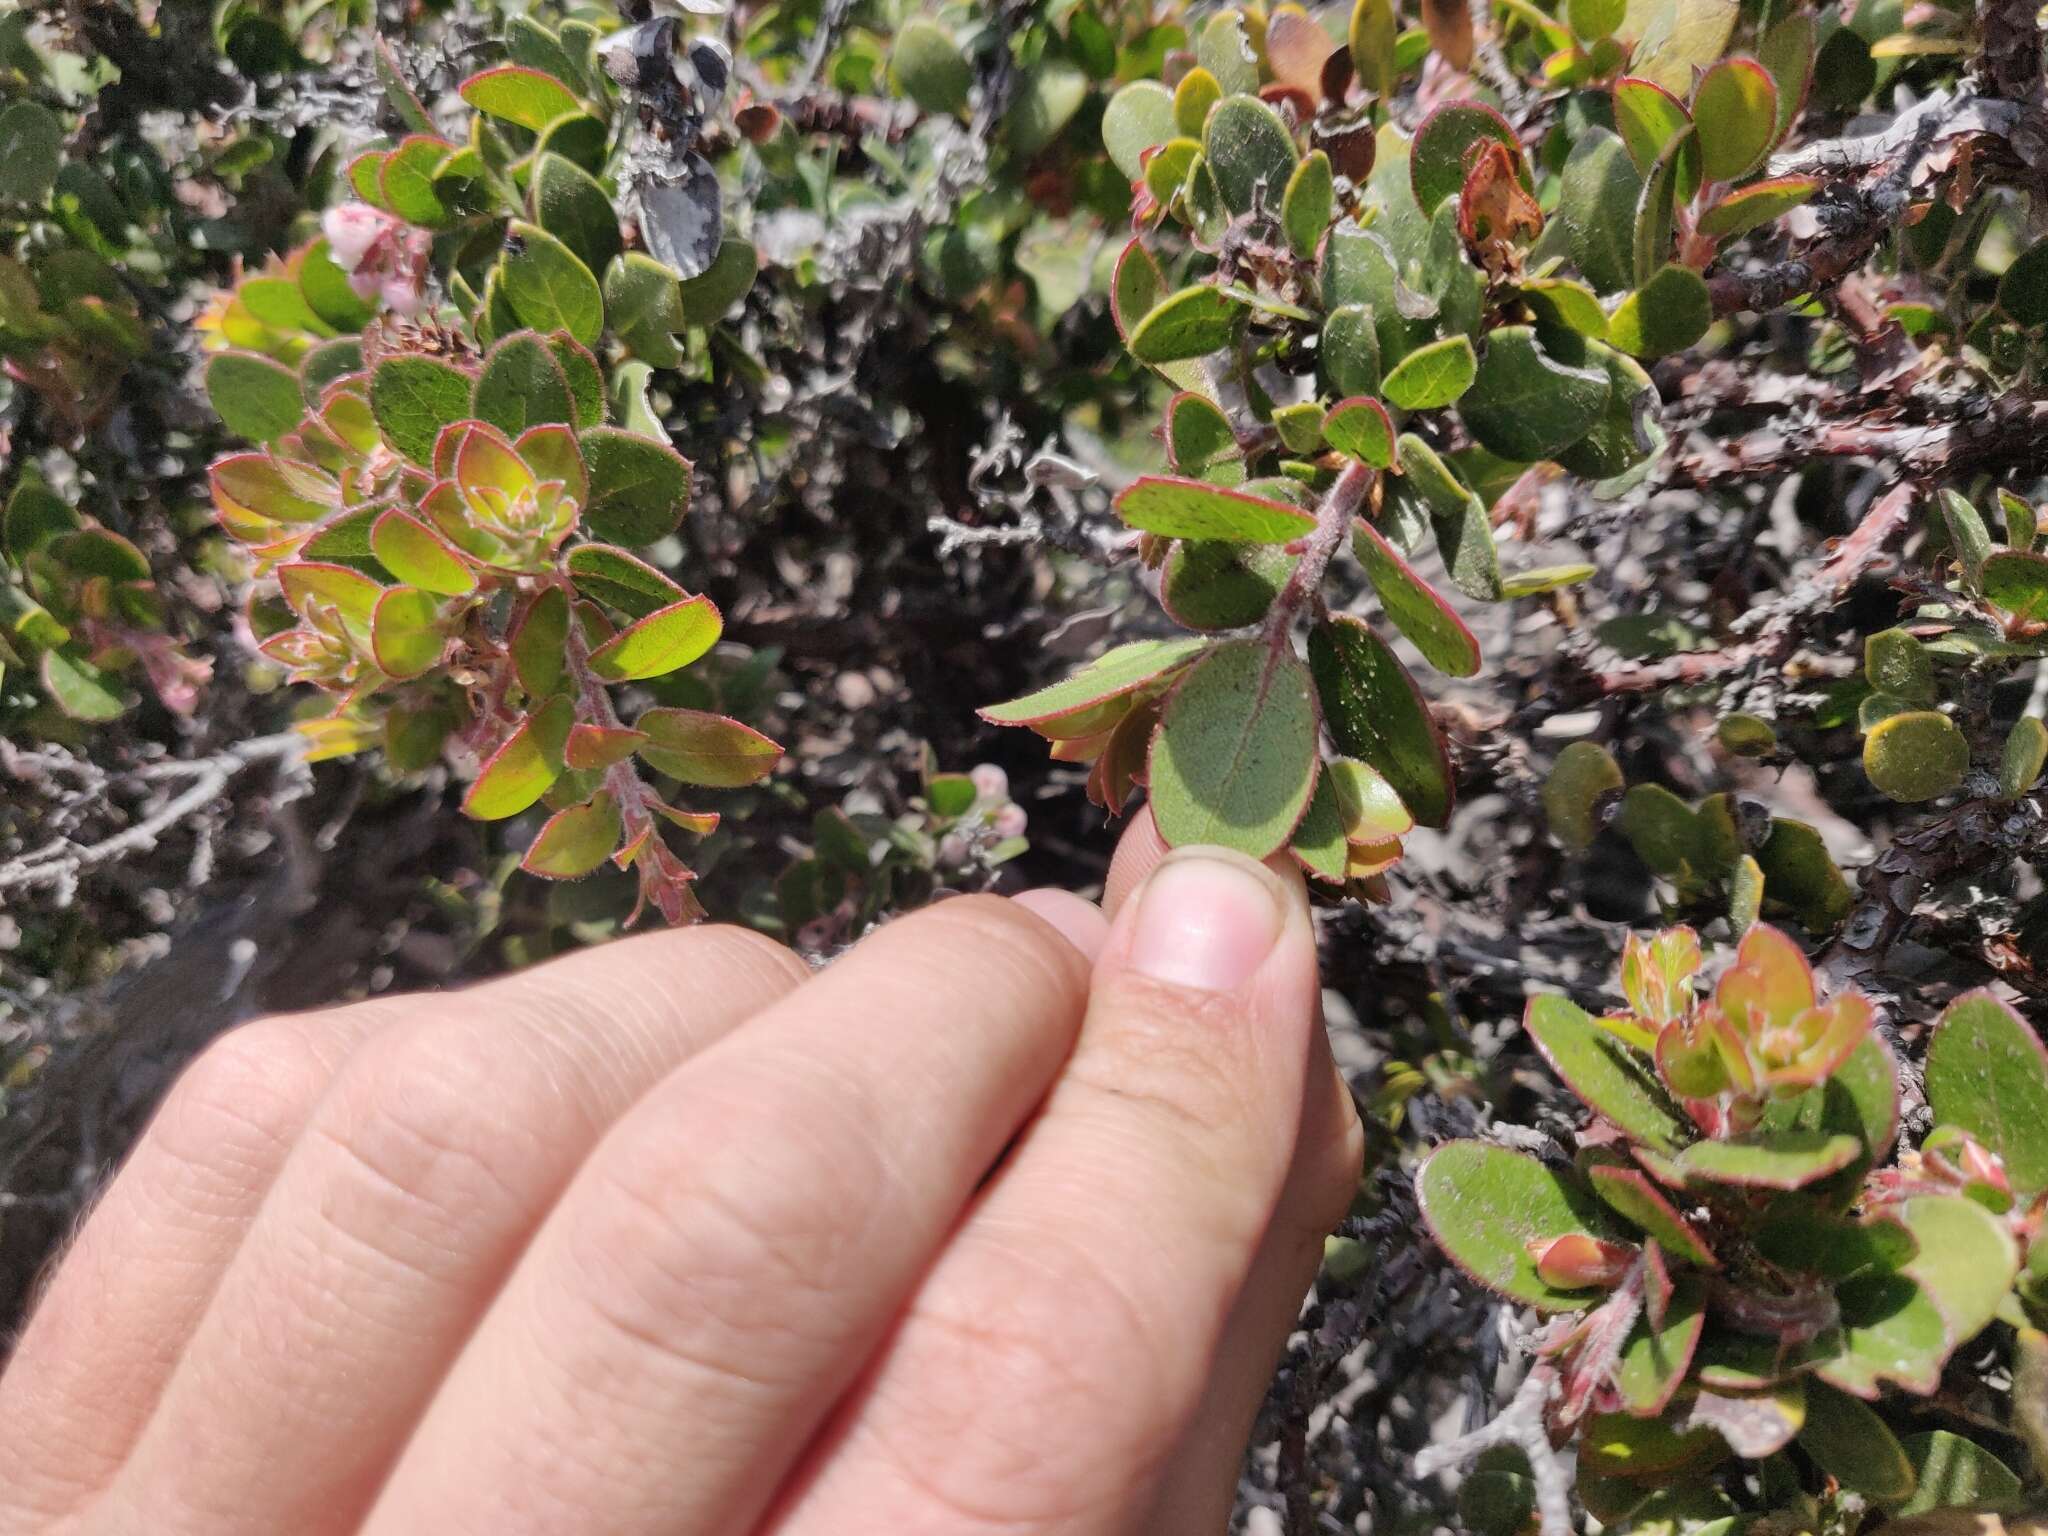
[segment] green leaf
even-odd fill
[[[589,657],[590,671],[607,681],[620,682],[664,676],[690,664],[708,652],[722,631],[722,619],[716,606],[707,598],[698,595],[643,616],[599,646]]]
[[[1815,19],[1803,12],[1792,12],[1782,16],[1764,33],[1757,47],[1757,59],[1772,76],[1777,98],[1773,144],[1782,141],[1806,100],[1813,74],[1815,58]]]
[[[1471,677],[1479,671],[1481,659],[1478,643],[1465,623],[1433,587],[1416,574],[1372,524],[1360,518],[1356,526],[1353,546],[1388,616],[1432,666],[1452,677]]]
[[[71,719],[95,723],[114,720],[127,709],[127,696],[115,678],[75,651],[65,648],[53,648],[44,651],[38,661],[39,675],[44,689],[61,712]]]
[[[1355,0],[1348,27],[1348,39],[1353,67],[1361,83],[1379,98],[1390,95],[1396,77],[1395,60],[1398,27],[1390,0]]]
[[[1992,552],[1983,563],[1980,579],[1984,598],[2017,619],[2033,623],[2048,621],[2048,555],[2015,549]]]
[[[1630,287],[1633,277],[1633,239],[1634,211],[1642,191],[1642,179],[1622,140],[1612,132],[1596,126],[1585,130],[1574,145],[1561,174],[1558,214],[1564,225],[1573,262],[1589,282],[1602,293]]]
[[[1313,258],[1334,211],[1334,182],[1329,156],[1319,148],[1304,158],[1287,183],[1282,205],[1282,222],[1291,248],[1304,259]]]
[[[2039,718],[2028,715],[2016,720],[2004,744],[1999,775],[2000,794],[2007,798],[2017,798],[2032,789],[2048,764],[2048,729]]]
[[[1663,1413],[1685,1378],[1705,1327],[1705,1310],[1698,1280],[1681,1279],[1675,1288],[1661,1326],[1653,1326],[1647,1316],[1639,1318],[1624,1345],[1613,1375],[1614,1384],[1628,1412],[1647,1418]]]
[[[1242,214],[1251,209],[1255,190],[1263,186],[1266,209],[1279,213],[1283,197],[1297,163],[1297,151],[1291,134],[1275,109],[1253,95],[1232,96],[1218,103],[1208,116],[1203,135],[1203,150],[1225,203],[1233,213]]]
[[[1210,112],[1224,98],[1223,88],[1211,72],[1197,64],[1185,73],[1172,91],[1173,123],[1179,135],[1199,142],[1204,132]]]
[[[502,431],[509,438],[518,436],[530,426],[548,423],[576,424],[576,412],[564,372],[547,342],[534,331],[520,331],[499,339],[486,356],[472,392],[471,409],[475,416]]]
[[[1632,274],[1638,287],[1646,286],[1658,272],[1668,264],[1671,255],[1677,203],[1682,200],[1684,185],[1698,180],[1699,143],[1696,131],[1688,127],[1670,142],[1645,174],[1633,221]],[[1610,324],[1610,333],[1620,345],[1620,338]]]
[[[1149,786],[1155,822],[1168,845],[1221,844],[1259,859],[1286,845],[1309,802],[1317,771],[1317,707],[1309,672],[1290,650],[1259,639],[1221,643],[1190,670],[1169,698],[1151,751]]]
[[[1854,1135],[1865,1150],[1837,1182],[1846,1196],[1853,1196],[1864,1171],[1888,1152],[1897,1130],[1899,1111],[1896,1063],[1880,1035],[1867,1034],[1845,1062],[1826,1081],[1794,1097],[1774,1100],[1767,1107],[1757,1129],[1768,1134],[1795,1131]]]
[[[1251,93],[1259,89],[1258,59],[1241,14],[1233,9],[1226,9],[1211,16],[1204,26],[1197,43],[1197,62],[1212,74],[1226,93]]]
[[[1340,752],[1368,763],[1387,778],[1418,823],[1440,827],[1447,823],[1454,798],[1454,782],[1444,741],[1415,682],[1388,646],[1360,620],[1343,615],[1311,628],[1308,650],[1309,663],[1328,728]]]
[[[1671,1415],[1647,1420],[1621,1412],[1593,1414],[1585,1422],[1578,1441],[1578,1474],[1582,1481],[1590,1476],[1683,1487],[1682,1474],[1711,1465],[1729,1453],[1721,1433],[1707,1425],[1680,1427]],[[1707,1525],[1692,1536],[1728,1536],[1728,1532]],[[1661,1527],[1648,1525],[1645,1536]]]
[[[557,696],[531,712],[486,762],[464,797],[462,811],[476,820],[499,820],[518,814],[536,803],[563,771],[563,750],[574,715],[573,703],[565,696]]]
[[[562,242],[582,262],[589,273],[602,272],[621,251],[619,220],[609,195],[586,170],[559,155],[542,152],[535,159],[530,188],[534,222]],[[518,302],[518,289],[511,291],[516,309]]]
[[[1624,1236],[1594,1199],[1530,1156],[1486,1143],[1454,1139],[1433,1151],[1415,1180],[1421,1213],[1448,1258],[1476,1282],[1507,1298],[1549,1312],[1580,1310],[1600,1298],[1598,1291],[1557,1289],[1539,1277],[1529,1248],[1573,1233],[1611,1241]]]
[[[1661,86],[1642,79],[1624,77],[1614,82],[1610,95],[1614,127],[1624,141],[1637,172],[1646,175],[1668,145],[1694,121],[1691,114],[1677,96]],[[1698,189],[1697,181],[1680,189],[1680,200],[1688,202]]]
[[[446,636],[439,630],[440,600],[435,594],[412,587],[403,586],[386,589],[377,600],[371,623],[372,644],[379,669],[394,679],[404,680],[418,677],[433,669],[440,662],[446,647]]]
[[[1954,490],[1945,488],[1938,494],[1942,517],[1962,573],[1965,589],[1980,591],[1983,569],[1994,548],[1983,518],[1969,501]]]
[[[1919,1285],[1943,1318],[1950,1349],[1967,1344],[1996,1318],[2018,1272],[2020,1256],[2016,1240],[2006,1223],[1975,1200],[1961,1194],[1917,1195],[1894,1207],[1894,1213],[1913,1235],[1919,1251],[1901,1269]]]
[[[352,337],[328,341],[312,349],[300,362],[299,373],[302,396],[309,408],[317,408],[328,387],[338,380],[363,371],[363,358],[360,340]]]
[[[1777,90],[1772,78],[1762,65],[1748,57],[1722,58],[1709,69],[1694,92],[1693,114],[1700,138],[1703,177],[1710,182],[1733,181],[1751,172],[1767,153],[1777,131]]]
[[[1424,215],[1434,214],[1439,204],[1458,194],[1465,182],[1471,146],[1483,139],[1491,139],[1508,146],[1514,157],[1518,177],[1527,188],[1530,179],[1517,136],[1504,118],[1492,108],[1474,100],[1453,100],[1436,107],[1417,128],[1410,152],[1409,172],[1414,198]]]
[[[1883,1420],[1873,1410],[1855,1398],[1822,1384],[1809,1386],[1806,1422],[1797,1439],[1802,1449],[1827,1473],[1847,1489],[1884,1504],[1906,1500],[1914,1490],[1916,1473],[1904,1449]]]
[[[1634,74],[1678,94],[1691,89],[1694,68],[1705,69],[1723,54],[1741,12],[1737,0],[1657,0],[1630,61]]]
[[[554,154],[594,175],[602,174],[609,149],[609,129],[602,120],[579,111],[557,119],[541,131],[536,146],[536,154]]]
[[[575,406],[576,424],[580,429],[602,425],[606,419],[606,400],[603,374],[590,350],[562,332],[555,332],[547,338],[567,381],[571,398]]]
[[[1392,518],[1425,518],[1431,527],[1446,567],[1459,590],[1481,602],[1495,602],[1503,596],[1503,583],[1488,514],[1476,494],[1464,486],[1430,445],[1413,433],[1403,433],[1396,447],[1403,473],[1388,485],[1388,504]]]
[[[1178,291],[1156,304],[1130,331],[1128,348],[1139,361],[1156,365],[1201,357],[1228,345],[1235,335],[1237,324],[1246,307],[1243,300],[1212,284],[1197,284]]]
[[[407,223],[438,230],[454,222],[455,212],[443,198],[434,174],[455,147],[446,141],[427,133],[408,136],[399,146],[384,157],[377,172],[383,205]]]
[[[305,412],[296,373],[271,359],[252,352],[229,351],[216,354],[207,363],[204,376],[209,399],[231,433],[254,442],[269,442],[297,428]]]
[[[1949,1004],[1936,1029],[1925,1060],[1925,1092],[1938,1124],[1958,1126],[2003,1159],[2016,1194],[2025,1200],[2048,1186],[2048,1140],[2040,1129],[2048,1123],[2048,1048],[2021,1017],[1987,991],[1975,991]]]
[[[0,203],[10,203],[26,208],[38,208],[45,202],[57,175],[61,159],[63,130],[55,116],[37,102],[19,99],[0,113]]]
[[[1313,530],[1316,518],[1294,506],[1197,480],[1143,475],[1124,489],[1113,501],[1114,508],[1127,525],[1165,537],[1281,544],[1296,540]]]
[[[1103,113],[1101,133],[1105,149],[1126,180],[1134,182],[1144,177],[1143,155],[1176,136],[1173,92],[1156,80],[1141,79],[1122,86],[1110,100]]]
[[[1560,753],[1543,788],[1542,799],[1550,831],[1565,848],[1581,853],[1591,846],[1601,828],[1600,811],[1603,804],[1619,800],[1625,781],[1618,765],[1606,747],[1588,740],[1568,744]]]
[[[1525,598],[1582,584],[1597,574],[1597,567],[1584,563],[1572,563],[1535,568],[1503,576],[1502,595],[1507,600]]]
[[[1937,695],[1932,659],[1924,646],[1906,630],[1893,628],[1866,637],[1864,670],[1871,687],[1913,704],[1926,705],[1934,703]]]
[[[668,267],[635,251],[614,259],[606,270],[603,285],[607,325],[632,352],[657,367],[675,367],[684,356],[673,335],[685,326],[677,278]]]
[[[1693,1137],[1687,1119],[1659,1083],[1649,1063],[1564,997],[1547,994],[1530,999],[1523,1025],[1554,1070],[1587,1105],[1639,1143],[1659,1152],[1673,1154]]]
[[[913,15],[902,24],[889,57],[889,71],[900,93],[926,112],[953,116],[966,108],[973,79],[972,67],[946,28],[927,17]]]
[[[434,447],[443,427],[469,418],[472,392],[471,377],[450,363],[422,355],[399,354],[385,357],[370,374],[370,410],[385,440],[406,459],[423,466],[432,464]]]
[[[1582,438],[1599,419],[1608,402],[1611,381],[1604,366],[1582,366],[1546,351],[1530,326],[1500,326],[1488,333],[1486,353],[1458,409],[1466,425],[1480,445],[1504,458],[1522,463],[1547,458]],[[1575,351],[1579,359],[1587,356],[1582,342]]]
[[[1331,448],[1379,469],[1392,468],[1396,459],[1396,444],[1393,424],[1384,407],[1369,395],[1339,401],[1324,418],[1321,425],[1321,435]]]
[[[680,284],[680,302],[684,318],[692,325],[709,326],[724,318],[750,291],[757,275],[759,262],[755,247],[749,239],[727,236],[706,271]]]
[[[677,708],[652,708],[640,714],[634,726],[648,737],[637,749],[639,756],[659,772],[689,784],[718,788],[734,788],[754,783],[770,774],[782,755],[782,749],[770,739],[738,721],[708,712]]]
[[[1167,560],[1161,583],[1161,603],[1178,622],[1191,629],[1210,631],[1242,628],[1263,618],[1299,561],[1274,546],[1223,541],[1187,540],[1176,543]]]
[[[559,81],[541,71],[517,65],[506,65],[484,71],[465,80],[458,91],[466,103],[489,116],[538,132],[556,118],[583,110],[577,96]]]
[[[631,619],[638,619],[685,600],[687,594],[677,583],[651,566],[624,551],[602,544],[582,544],[568,551],[563,563],[579,596],[624,613]]]
[[[475,590],[479,582],[475,571],[444,538],[402,508],[392,507],[375,517],[368,544],[378,560],[397,580],[430,593],[459,596]]]
[[[2011,262],[2001,277],[1998,286],[1998,304],[2016,324],[2028,327],[2048,324],[2048,238],[2030,246]]]
[[[585,514],[585,527],[597,538],[629,546],[648,544],[674,531],[688,506],[692,466],[667,444],[616,428],[596,427],[582,432],[579,442],[590,476],[590,495]]]
[[[1585,1170],[1590,1185],[1605,1204],[1658,1243],[1665,1252],[1681,1262],[1718,1269],[1718,1261],[1698,1233],[1643,1171],[1626,1165],[1595,1163]]]
[[[1461,334],[1430,343],[1407,354],[1384,378],[1381,391],[1389,402],[1405,410],[1424,410],[1448,405],[1458,400],[1473,383],[1479,365],[1470,339]]]
[[[1641,288],[1626,297],[1610,318],[1609,337],[1616,347],[1639,358],[1658,358],[1685,350],[1701,338],[1713,321],[1712,300],[1704,279],[1691,267],[1669,262],[1657,270]]]
[[[1701,233],[1720,240],[1741,234],[1773,220],[1810,200],[1820,189],[1819,179],[1807,176],[1787,176],[1752,183],[1730,191],[1701,215],[1697,226]]]
[[[2021,1508],[2024,1488],[2019,1478],[1992,1453],[1967,1438],[1943,1429],[1905,1437],[1900,1443],[1914,1477],[1914,1491],[1886,1511],[1894,1519],[1950,1509],[2008,1512]]]
[[[1871,783],[1890,798],[1906,803],[1926,801],[1951,792],[1960,785],[1970,766],[1969,743],[1948,717],[1932,710],[1908,710],[1881,721],[1866,735],[1863,758],[1864,766]]]
[[[307,248],[299,264],[298,281],[304,300],[325,324],[340,332],[360,331],[376,313],[370,302],[355,294],[349,284],[349,277],[333,262],[327,240],[323,236]]]
[[[17,566],[29,555],[58,537],[81,527],[78,515],[68,503],[54,493],[40,478],[31,471],[19,480],[7,502],[4,519],[4,548]]]
[[[559,587],[549,586],[536,595],[519,618],[508,645],[520,684],[531,698],[545,698],[559,686],[565,671],[564,650],[569,625],[569,599]]]
[[[1370,396],[1379,390],[1381,382],[1381,358],[1376,316],[1370,304],[1355,303],[1339,306],[1328,313],[1322,329],[1318,358],[1325,377],[1339,397]]]
[[[978,713],[985,720],[998,725],[1029,725],[1051,720],[1131,693],[1174,673],[1208,648],[1209,642],[1201,637],[1187,637],[1169,641],[1155,640],[1138,641],[1112,648],[1062,681],[1015,700],[982,708]]]
[[[1239,451],[1235,435],[1222,411],[1207,397],[1184,391],[1175,395],[1168,403],[1166,415],[1166,436],[1169,462],[1176,469],[1185,472],[1197,471],[1217,460],[1235,457]]]
[[[592,272],[564,243],[541,228],[515,220],[510,225],[498,271],[503,293],[521,324],[543,332],[562,330],[584,345],[594,344],[603,329],[604,309],[600,287]]]
[[[1843,1318],[1838,1346],[1820,1353],[1814,1370],[1821,1379],[1846,1392],[1869,1398],[1877,1397],[1882,1381],[1891,1380],[1913,1392],[1929,1394],[1938,1386],[1941,1365],[1948,1352],[1948,1331],[1940,1312],[1920,1287],[1904,1276],[1889,1272],[1866,1272],[1840,1283],[1836,1294]]]
[[[1847,915],[1855,898],[1817,830],[1808,824],[1788,818],[1773,818],[1768,839],[1753,852],[1765,878],[1769,904],[1791,911],[1803,925],[1817,933],[1827,931]]]
[[[1697,1141],[1678,1154],[1676,1162],[1689,1178],[1745,1187],[1787,1190],[1798,1189],[1846,1168],[1863,1151],[1861,1140],[1854,1135],[1793,1131],[1715,1141]]]
[[[566,808],[553,815],[536,837],[519,866],[526,872],[550,879],[578,879],[592,872],[608,859],[619,844],[623,822],[612,795],[602,791],[583,804]]]
[[[1026,74],[1013,89],[1010,106],[1001,124],[1001,137],[1010,156],[1020,162],[1031,160],[1056,139],[1087,97],[1089,86],[1087,75],[1076,69],[1044,61]]]

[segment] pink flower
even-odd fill
[[[1008,792],[1008,778],[1005,770],[998,765],[990,763],[981,763],[972,768],[969,775],[979,797],[985,800],[999,800],[1005,798]]]
[[[431,247],[430,232],[410,227],[392,215],[358,202],[329,209],[321,222],[333,259],[347,274],[351,289],[365,301],[380,302],[401,317],[414,318],[426,307],[425,291]]]
[[[322,230],[328,241],[332,258],[343,271],[353,273],[376,243],[393,230],[399,222],[392,216],[358,201],[328,209],[322,219]]]
[[[998,837],[1006,839],[1023,836],[1028,824],[1028,815],[1022,807],[1013,803],[1004,805],[995,815],[992,821],[992,827]]]

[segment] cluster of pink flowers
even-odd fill
[[[426,308],[426,285],[431,247],[430,232],[412,227],[396,217],[361,202],[353,202],[327,210],[321,224],[334,262],[348,274],[351,288],[362,299],[381,302],[400,317],[414,318]]]

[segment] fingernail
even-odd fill
[[[1132,970],[1160,981],[1212,992],[1234,991],[1250,978],[1276,944],[1285,920],[1270,875],[1243,856],[1222,848],[1183,848],[1170,853],[1148,879],[1140,895],[1129,959]]]

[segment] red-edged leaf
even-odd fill
[[[707,787],[730,788],[753,783],[771,773],[783,750],[769,738],[736,720],[708,712],[676,708],[656,708],[643,712],[635,726],[647,739],[637,748],[640,757],[656,770],[685,782]]]
[[[564,766],[563,749],[573,718],[573,703],[565,696],[556,696],[527,717],[487,761],[462,800],[464,813],[478,820],[498,820],[515,815],[533,806],[558,778]]]
[[[571,729],[565,745],[565,760],[569,768],[581,772],[601,771],[629,757],[637,747],[648,740],[646,733],[625,727],[606,727],[581,721]]]
[[[661,677],[690,664],[709,651],[722,631],[722,617],[708,597],[699,596],[659,609],[622,630],[591,653],[588,664],[595,674],[611,682]]]
[[[1481,660],[1478,642],[1464,622],[1437,591],[1416,573],[1369,521],[1357,521],[1354,546],[1389,617],[1432,666],[1452,677],[1470,677],[1478,672]]]
[[[522,861],[521,869],[549,879],[574,879],[589,874],[613,854],[621,835],[621,817],[612,795],[601,791],[586,803],[558,811],[542,828]]]

